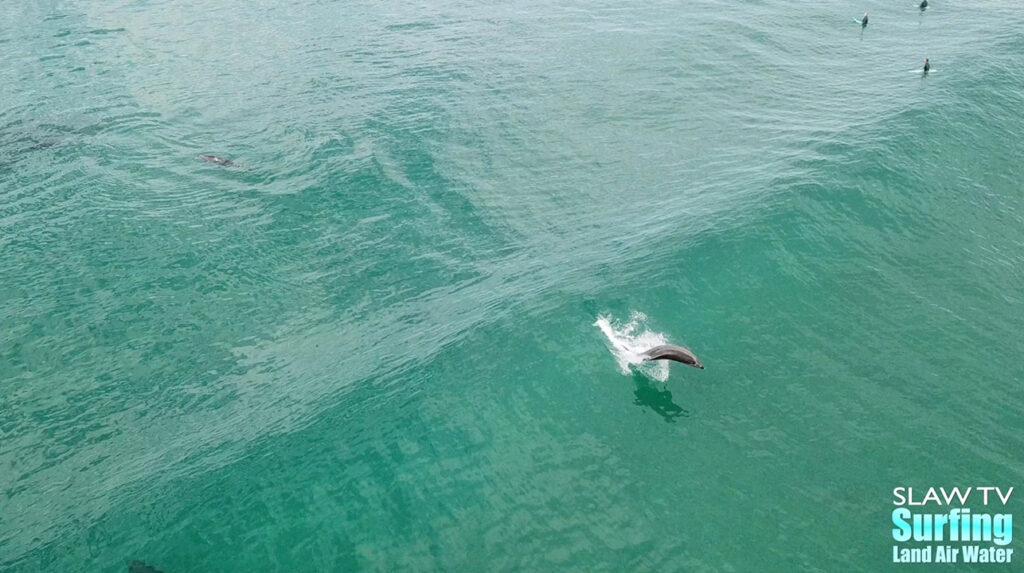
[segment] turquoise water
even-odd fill
[[[899,486],[1024,486],[1024,197],[1023,193],[1024,13],[1016,2],[936,2],[923,14],[909,2],[572,2],[238,2],[44,0],[6,4],[0,14],[0,565],[3,571],[122,571],[137,558],[168,572],[411,570],[897,571],[924,566],[892,565],[892,489]],[[628,335],[689,345],[707,368],[621,369],[598,319]],[[1023,552],[1021,490],[1011,500],[1017,553]],[[244,166],[226,169],[199,161],[201,152],[229,157]],[[872,23],[864,30],[850,20],[867,10]],[[929,57],[935,73],[913,73]]]

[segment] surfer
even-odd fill
[[[643,353],[644,361],[665,359],[674,361],[693,366],[697,368],[704,369],[704,367],[693,353],[686,347],[671,345],[661,345],[650,349]]]
[[[924,63],[923,72],[925,73],[929,72],[930,68],[929,58],[925,58]]]
[[[866,27],[868,24],[868,20],[869,20],[867,11],[865,12],[861,22],[862,27]]]
[[[924,10],[928,5],[928,0],[922,0],[919,6],[921,10]]]

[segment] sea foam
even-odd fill
[[[635,370],[662,383],[668,379],[669,367],[665,361],[643,361],[643,352],[658,345],[668,344],[664,334],[652,331],[647,327],[647,315],[638,311],[632,311],[628,322],[622,323],[610,316],[599,315],[594,325],[600,328],[607,338],[611,352],[623,374],[628,375]]]

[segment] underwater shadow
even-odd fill
[[[678,418],[689,417],[690,412],[674,402],[671,393],[662,383],[654,381],[642,373],[634,371],[633,376],[635,387],[634,393],[635,399],[634,404],[648,408],[660,416],[668,423],[672,423]]]

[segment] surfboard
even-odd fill
[[[923,68],[918,68],[913,70],[909,70],[908,73],[917,73],[921,74],[928,73],[936,73],[938,70],[935,68],[930,68],[928,72],[924,72]]]
[[[853,21],[858,24],[860,25],[862,24],[862,20],[860,19],[854,18]]]

